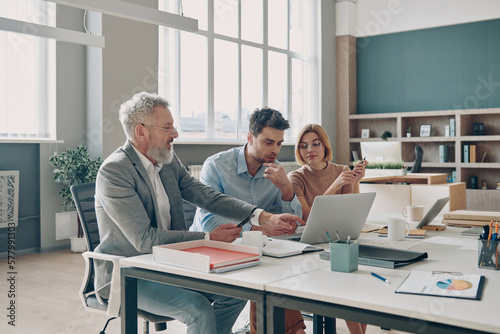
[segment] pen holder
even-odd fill
[[[359,244],[354,242],[348,243],[344,241],[336,241],[331,243],[330,244],[330,254],[331,270],[334,271],[345,272],[349,273],[357,270],[358,268]]]
[[[496,240],[496,241],[480,239],[478,241],[478,267],[481,268],[497,270],[499,269],[499,247],[500,241]]]

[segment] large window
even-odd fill
[[[12,32],[8,32],[8,24],[0,25],[0,139],[55,139],[55,126],[53,101],[54,85],[53,79],[55,72],[54,62],[56,57],[49,55],[55,51],[55,42],[31,35]],[[31,23],[55,26],[55,6],[40,0],[1,0],[0,5],[0,17],[24,22],[23,31],[32,32],[35,28]]]
[[[198,19],[199,31],[195,33],[181,32],[174,29],[160,28],[159,55],[159,93],[169,99],[182,140],[191,141],[240,141],[246,138],[249,116],[254,109],[268,106],[277,109],[290,121],[292,131],[286,131],[286,140],[291,142],[304,124],[319,121],[318,58],[316,40],[317,0],[160,0],[159,9]]]

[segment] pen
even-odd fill
[[[389,283],[391,282],[387,279],[377,274],[372,272],[371,275],[387,283]]]
[[[351,236],[350,238],[350,234],[347,238],[347,244],[350,244]]]
[[[237,225],[237,227],[241,227],[250,221],[250,219],[255,215],[250,215],[247,217]]]
[[[499,245],[498,241],[495,245],[496,251],[496,267],[498,270],[498,260],[499,252],[498,247],[499,249]],[[497,241],[498,233],[498,222],[496,222],[495,225],[495,231],[494,236],[495,234],[495,239],[493,240]]]
[[[325,227],[324,230],[328,239],[331,244],[332,242],[332,241],[330,237],[329,233]]]
[[[492,235],[491,239],[492,241],[496,241],[498,236],[498,222],[496,222],[495,225],[495,231]]]
[[[483,228],[483,233],[481,237],[483,238],[481,239],[487,240],[489,231],[489,227],[488,225],[484,225]]]
[[[340,238],[337,230],[335,230],[335,234],[336,234],[338,240],[341,241],[341,239]]]

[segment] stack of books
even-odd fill
[[[442,223],[448,225],[454,226],[471,227],[481,226],[488,225],[490,221],[500,221],[500,212],[492,211],[484,211],[462,210],[457,210],[449,212],[443,215]]]

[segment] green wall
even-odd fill
[[[492,20],[465,24],[361,38],[357,38],[357,114],[393,112],[488,108],[500,107],[500,20]]]

